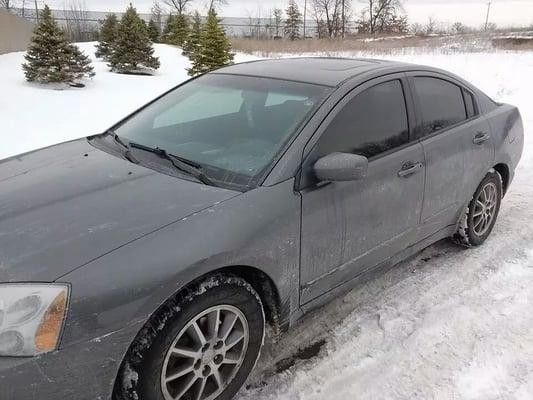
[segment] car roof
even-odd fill
[[[328,58],[322,57],[306,57],[300,58],[273,59],[247,62],[233,65],[216,70],[212,73],[219,74],[229,74],[278,79],[301,82],[334,87],[355,76],[364,73],[377,69],[396,68],[407,64],[383,60],[369,59]]]

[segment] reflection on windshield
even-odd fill
[[[199,163],[210,178],[223,182],[246,185],[262,172],[272,161],[286,142],[292,137],[304,121],[329,92],[329,88],[315,85],[261,78],[219,74],[209,74],[178,88],[146,108],[114,130],[120,137],[154,148],[165,149],[168,153]]]

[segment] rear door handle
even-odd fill
[[[474,138],[473,141],[474,144],[479,145],[483,144],[485,142],[490,139],[490,135],[486,132],[478,132]]]
[[[398,176],[404,178],[408,177],[418,172],[423,169],[424,165],[424,164],[419,162],[419,163],[406,163],[398,173]]]

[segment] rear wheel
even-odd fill
[[[239,278],[219,275],[211,278],[205,282],[194,286],[183,296],[174,303],[162,309],[148,326],[150,344],[146,344],[146,335],[141,331],[129,353],[122,368],[120,399],[167,400],[224,400],[231,399],[243,384],[256,363],[263,342],[265,319],[261,301],[254,289],[245,281]]]
[[[501,203],[503,190],[502,189],[502,180],[500,175],[496,172],[489,172],[477,189],[460,223],[458,231],[454,236],[454,240],[459,244],[466,246],[478,246],[484,243],[492,231],[498,215]]]

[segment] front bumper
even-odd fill
[[[88,342],[71,345],[56,352],[32,358],[0,357],[0,400],[107,400],[111,399],[116,376],[123,358],[131,342],[133,331],[129,330],[123,330]]]

